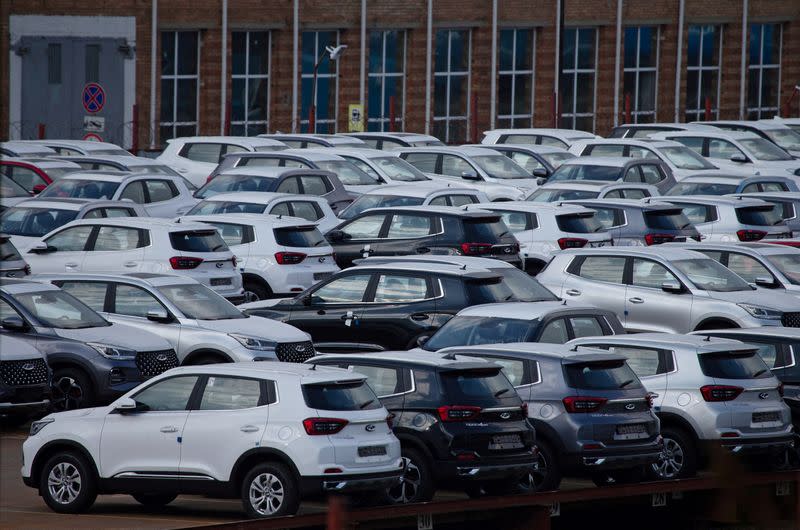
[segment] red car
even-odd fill
[[[36,194],[43,190],[52,182],[68,172],[80,170],[81,166],[75,163],[54,159],[43,159],[29,160],[5,157],[0,162],[0,172],[31,193]]]

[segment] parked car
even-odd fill
[[[685,123],[658,123],[637,123],[639,124],[629,123],[614,127],[608,138],[628,138],[645,139],[649,138],[651,134],[662,132],[702,130],[713,130],[713,126],[702,124],[707,122]]]
[[[4,174],[0,174],[0,213],[6,209],[30,198],[34,195],[33,194]]]
[[[415,147],[436,146],[445,145],[435,136],[417,133],[401,132],[361,132],[359,133],[348,133],[347,136],[355,137],[361,140],[370,148],[381,150],[395,150],[404,147]]]
[[[700,240],[700,234],[683,213],[682,209],[674,205],[652,201],[647,203],[639,200],[606,198],[584,200],[568,201],[572,204],[580,205],[595,211],[594,217],[611,237],[614,246],[648,246],[675,241]]]
[[[773,143],[787,152],[796,158],[800,158],[800,132],[796,131],[777,120],[763,120],[747,121],[743,120],[735,121],[736,120],[724,121],[716,121],[704,122],[705,124],[728,131],[741,131],[753,133]]]
[[[362,265],[343,270],[294,298],[256,302],[241,305],[247,314],[266,317],[290,324],[310,334],[319,351],[375,351],[413,348],[420,336],[429,336],[460,310],[471,305],[519,300],[500,274],[484,269],[467,269],[450,265],[427,264],[423,267],[416,263],[401,262],[388,264]],[[543,299],[552,300],[552,293],[545,291],[541,295]]]
[[[378,208],[388,208],[404,206],[461,206],[489,201],[488,197],[482,192],[472,188],[462,187],[455,183],[451,185],[440,182],[430,181],[411,185],[395,185],[383,186],[361,195],[339,214],[339,219],[348,220],[369,209]]]
[[[415,254],[448,254],[492,257],[522,266],[519,244],[499,215],[484,211],[467,211],[453,207],[431,205],[369,209],[344,222],[325,235],[336,253],[337,264],[342,268],[350,266],[355,259],[376,256]]]
[[[737,197],[758,199],[776,205],[776,210],[780,216],[792,232],[792,237],[800,236],[800,192],[784,191],[764,191],[756,193],[738,193],[733,195]]]
[[[599,137],[591,133],[570,129],[561,129],[534,128],[530,129],[496,129],[484,132],[481,144],[527,144],[553,146],[567,149],[576,141],[584,139],[594,139]]]
[[[578,157],[564,163],[548,178],[548,184],[574,183],[588,181],[601,181],[605,183],[645,184],[653,186],[662,194],[675,185],[676,181],[668,167],[656,160],[651,158],[603,157]]]
[[[564,148],[548,145],[514,144],[494,144],[490,147],[512,160],[534,177],[546,180],[562,163],[576,157]],[[470,147],[487,147],[487,144],[477,144]]]
[[[645,248],[625,247],[568,250],[556,255],[549,265],[536,278],[557,295],[614,312],[629,332],[646,332],[687,333],[695,330],[763,326],[800,327],[800,317],[796,296],[756,289],[721,264],[697,252],[662,245]]]
[[[36,198],[19,203],[15,206],[4,209],[0,215],[0,231],[8,235],[19,251],[25,253],[42,237],[74,220],[127,217],[145,217],[146,213],[141,206],[130,202],[84,199],[40,199]]]
[[[110,322],[77,299],[53,285],[33,281],[2,279],[0,283],[0,319],[2,323],[1,338],[14,337],[27,341],[41,350],[53,371],[52,388],[53,407],[57,410],[80,408],[110,401],[149,378],[178,365],[177,356],[167,341],[157,335],[124,325]]]
[[[156,218],[121,218],[117,219],[85,219],[71,222],[43,237],[31,246],[25,255],[34,273],[61,273],[65,272],[104,273],[162,273],[169,272],[190,277],[205,285],[224,297],[237,302],[243,301],[242,281],[235,257],[214,227],[205,224],[190,222],[179,223]]]
[[[366,147],[365,143],[356,137],[349,135],[337,134],[297,133],[274,133],[258,135],[262,138],[271,138],[282,142],[291,148],[338,147],[352,147],[357,148]]]
[[[237,266],[242,273],[245,301],[253,302],[274,297],[294,295],[329,277],[339,270],[334,258],[333,250],[316,226],[302,219],[289,217],[283,218],[270,215],[243,214],[192,216],[183,219],[205,223],[216,228],[237,259]]]
[[[596,212],[583,206],[558,203],[540,203],[524,201],[469,205],[464,207],[471,211],[488,211],[500,215],[505,225],[517,240],[524,263],[524,270],[530,274],[536,274],[549,262],[553,255],[563,249],[584,247],[599,247],[612,244],[612,235],[604,231],[602,226],[596,218]]]
[[[799,189],[796,183],[789,178],[783,177],[764,176],[744,177],[740,175],[734,175],[720,170],[719,174],[713,174],[692,175],[683,179],[664,194],[668,196],[718,195],[763,192],[773,192],[790,191],[795,192]]]
[[[2,350],[0,350],[0,424],[17,425],[24,423],[31,418],[47,411],[50,407],[52,373],[42,352],[31,343],[2,333]]]
[[[168,166],[158,161],[148,158],[136,156],[106,155],[74,155],[70,156],[59,156],[58,159],[71,162],[77,164],[85,170],[118,171],[131,172],[141,172],[153,175],[158,174],[176,176],[180,176],[180,173]],[[186,179],[184,179],[190,187],[194,187],[194,185]]]
[[[480,487],[495,493],[515,490],[517,485],[532,473],[537,463],[537,457],[534,451],[535,433],[527,419],[525,406],[499,365],[475,358],[417,352],[384,352],[359,355],[327,355],[316,357],[309,362],[319,366],[337,366],[367,375],[367,380],[384,406],[394,415],[395,433],[400,440],[406,471],[400,484],[387,490],[386,499],[396,504],[428,501],[432,499],[437,488],[463,488],[473,495]]]
[[[110,321],[163,337],[177,353],[177,361],[184,365],[236,362],[269,361],[302,362],[315,354],[309,335],[288,325],[255,317],[249,317],[214,292],[190,278],[164,274],[135,273],[122,275],[61,273],[36,276],[38,280],[51,282],[105,316]]]
[[[65,176],[49,186],[38,197],[42,199],[63,199],[67,198],[86,199],[102,199],[127,202],[140,205],[148,217],[173,217],[176,211],[191,208],[196,202],[186,182],[181,176],[135,172],[126,172],[110,171],[106,172],[92,171],[80,171]]]
[[[578,339],[569,344],[605,349],[628,358],[628,363],[652,396],[654,409],[660,419],[664,450],[659,461],[651,466],[651,475],[658,479],[675,479],[691,477],[708,462],[710,446],[720,446],[735,454],[753,456],[784,454],[794,444],[789,408],[783,403],[779,381],[769,370],[754,346],[729,339],[718,339],[689,335],[659,334],[640,334]]]
[[[782,124],[787,126],[797,132],[800,132],[800,118],[780,117],[776,116],[772,119]]]
[[[665,196],[654,200],[679,206],[687,217],[700,233],[703,241],[726,242],[734,241],[751,242],[760,240],[783,239],[791,238],[792,232],[782,219],[782,213],[774,204],[756,199],[719,196]]]
[[[73,155],[97,155],[136,156],[115,144],[106,142],[101,142],[90,140],[45,139],[41,140],[29,140],[29,142],[39,144],[53,150],[60,155],[66,156]]]
[[[557,489],[562,477],[566,475],[589,477],[598,485],[638,482],[644,478],[645,468],[657,463],[663,449],[658,419],[652,410],[652,394],[648,393],[623,356],[591,348],[578,348],[546,344],[514,344],[488,345],[450,348],[441,352],[466,358],[478,357],[499,364],[527,406],[528,420],[536,430],[539,461],[536,469],[519,489],[533,491]]]
[[[167,147],[156,159],[159,163],[169,166],[184,176],[196,187],[202,186],[226,154],[238,152],[265,152],[286,149],[286,145],[279,141],[257,137],[211,136],[197,136],[167,139]]]
[[[13,181],[31,194],[37,194],[43,191],[49,184],[70,172],[80,170],[80,166],[71,162],[54,159],[41,159],[33,160],[5,157],[0,158],[0,173]]]
[[[543,185],[529,195],[525,200],[535,202],[559,202],[568,200],[587,199],[601,199],[605,198],[614,199],[624,198],[629,199],[640,199],[660,195],[657,187],[647,184],[612,183],[601,181],[582,180],[574,182],[562,181]]]
[[[386,411],[361,375],[338,370],[271,363],[242,365],[181,367],[135,388],[109,406],[92,409],[82,414],[52,414],[31,425],[31,434],[23,444],[24,462],[22,475],[25,485],[39,490],[45,503],[57,513],[83,513],[90,508],[98,494],[127,493],[146,507],[164,506],[182,494],[241,498],[244,511],[250,517],[257,518],[295,514],[301,499],[331,491],[345,492],[389,487],[397,483],[402,472],[399,441],[392,434]]]
[[[563,344],[574,338],[624,333],[624,329],[616,315],[612,312],[578,304],[565,304],[562,300],[533,302],[496,303],[468,307],[460,311],[431,336],[421,338],[418,345],[426,351],[436,351],[459,346],[488,346],[497,344],[534,342],[541,343]]]
[[[0,154],[4,158],[11,157],[26,158],[31,157],[40,158],[58,155],[56,151],[40,144],[22,140],[0,141]]]
[[[30,274],[30,267],[24,259],[11,241],[10,235],[0,233],[0,277],[23,278]]]
[[[416,168],[395,154],[368,148],[359,149],[351,148],[325,148],[330,152],[347,160],[382,184],[402,184],[428,182],[432,180]]]

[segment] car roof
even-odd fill
[[[465,210],[460,207],[423,205],[425,206],[380,207],[367,210],[361,213],[394,213],[399,212],[422,213],[433,213],[441,215],[447,215],[451,216],[479,218],[487,216],[493,216],[498,215],[485,210]]]
[[[763,243],[758,243],[708,242],[704,242],[696,245],[689,242],[670,242],[665,245],[681,248],[686,248],[691,247],[712,250],[719,250],[745,252],[760,255],[772,255],[791,254],[800,255],[800,249],[793,247],[784,245]]]
[[[253,147],[262,146],[273,146],[278,147],[287,145],[279,141],[274,139],[257,136],[192,136],[188,137],[183,137],[167,140],[168,143],[176,142],[185,143],[217,143],[240,144]]]
[[[709,175],[701,174],[696,174],[688,176],[680,180],[678,183],[690,182],[709,183],[714,183],[737,184],[745,181],[749,182],[772,181],[776,179],[789,180],[788,178],[779,177],[775,176],[771,177],[767,176],[757,176],[745,177],[741,175],[718,173]]]
[[[51,284],[37,281],[16,279],[4,278],[0,278],[0,290],[12,295],[19,294],[43,291],[45,290],[54,291],[60,290],[59,288]]]
[[[567,344],[578,344],[586,342],[612,342],[627,345],[647,345],[663,349],[674,349],[675,346],[694,349],[699,353],[709,353],[723,351],[752,351],[755,347],[733,339],[706,337],[699,335],[677,334],[667,333],[641,333],[633,334],[575,339]]]
[[[602,192],[606,188],[622,188],[651,189],[651,185],[640,183],[633,183],[613,181],[594,181],[590,180],[580,181],[571,181],[566,180],[547,183],[537,189],[558,189],[563,189],[586,190]]]
[[[348,155],[353,157],[371,159],[393,157],[398,158],[395,150],[380,150],[367,147],[330,147],[326,148],[311,148],[305,149],[308,151],[334,154],[339,156]]]
[[[761,206],[768,203],[759,199],[742,198],[729,196],[697,195],[687,195],[685,196],[662,196],[643,199],[646,202],[659,200],[669,202],[675,202],[692,203],[708,205],[726,205],[734,207],[751,206]]]
[[[361,195],[394,195],[404,197],[426,198],[433,194],[445,191],[450,192],[472,193],[473,194],[480,193],[480,191],[473,188],[459,187],[458,183],[452,183],[436,180],[415,182],[414,185],[403,184],[383,185],[365,192]]]
[[[782,191],[772,191],[768,192],[754,192],[730,194],[739,197],[750,198],[764,200],[777,200],[800,201],[800,192]],[[785,177],[757,177],[760,179],[770,180],[776,178],[782,179]]]
[[[86,206],[97,206],[134,207],[135,203],[127,201],[121,201],[69,198],[60,198],[56,197],[50,198],[34,198],[28,199],[16,204],[15,207],[28,208],[40,208],[56,210],[62,210],[79,211]]]
[[[518,302],[482,304],[468,307],[458,312],[456,316],[475,317],[491,317],[524,320],[537,320],[553,312],[566,311],[587,311],[593,313],[599,313],[604,312],[594,306],[582,304],[571,304],[564,301]]]
[[[800,328],[784,327],[780,326],[771,327],[737,328],[714,330],[707,330],[691,332],[695,335],[704,335],[710,333],[722,333],[736,335],[761,335],[769,337],[776,337],[794,339],[800,340]],[[746,341],[746,338],[740,339]]]
[[[468,205],[469,211],[474,211],[478,209],[484,209],[492,211],[497,210],[537,213],[551,213],[555,215],[581,213],[588,213],[592,211],[586,207],[577,204],[573,204],[566,202],[544,202],[522,201],[503,201],[505,202],[481,203]]]
[[[203,202],[239,202],[265,205],[277,199],[292,197],[307,199],[317,199],[317,197],[313,196],[272,192],[242,191],[237,192],[229,192],[217,194],[203,199]]]
[[[790,129],[789,127],[778,121],[770,120],[756,120],[752,121],[748,120],[719,120],[706,122],[710,125],[726,125],[752,127],[761,130],[781,130]]]
[[[102,142],[87,140],[54,139],[43,139],[41,140],[29,140],[32,142],[37,142],[46,145],[55,145],[67,147],[75,147],[89,151],[116,149],[125,151],[125,149],[115,144],[107,142]]]
[[[187,284],[197,284],[198,282],[189,276],[157,273],[139,273],[112,274],[110,273],[46,273],[33,275],[32,278],[38,281],[69,280],[94,281],[103,281],[116,282],[121,281],[139,285],[157,287],[166,285]]]
[[[729,139],[736,140],[761,138],[753,132],[722,130],[724,129],[708,130],[704,130],[700,131],[680,131],[656,133],[652,136],[655,138],[670,136],[671,137],[695,137],[700,136],[712,138]]]
[[[501,128],[485,131],[484,130],[484,135],[491,133],[508,134],[535,135],[539,134],[557,137],[581,139],[586,138],[597,138],[597,136],[592,133],[578,130],[553,128],[523,128],[517,129]]]
[[[625,129],[656,129],[660,127],[668,127],[681,128],[689,130],[702,129],[712,129],[714,128],[700,123],[664,122],[657,122],[655,123],[631,123],[620,125],[614,128]]]
[[[481,147],[483,148],[490,147],[495,150],[500,151],[510,151],[517,150],[530,152],[538,154],[557,153],[570,153],[566,148],[551,145],[503,143],[501,144],[466,144],[460,147]]]
[[[627,359],[625,356],[597,348],[560,344],[522,342],[520,343],[506,343],[486,345],[458,346],[441,349],[438,353],[462,355],[466,356],[484,354],[497,354],[507,356],[526,357],[533,355],[550,358],[557,361],[565,361],[569,363],[612,361],[623,361]]]
[[[494,150],[492,145],[482,144],[482,147],[464,146],[435,146],[413,147],[406,147],[395,149],[400,153],[438,153],[455,154],[469,157],[472,156],[482,156],[496,154],[501,154]]]
[[[316,223],[297,217],[244,213],[226,213],[222,214],[185,216],[180,218],[182,223],[185,220],[193,220],[198,222],[219,223],[235,223],[257,225],[268,228],[297,227],[295,226],[313,227]]]
[[[409,351],[389,351],[361,353],[356,356],[349,354],[322,354],[307,361],[330,359],[343,359],[352,360],[356,358],[360,360],[368,360],[387,361],[398,364],[449,369],[467,369],[491,367],[497,367],[498,365],[478,358],[460,359],[453,358],[449,355],[438,352],[413,350]]]
[[[11,150],[24,155],[29,154],[37,154],[57,155],[56,151],[40,144],[22,140],[12,140],[0,142],[0,148]]]
[[[421,269],[418,263],[397,261],[388,263],[366,263],[358,266],[358,270],[372,271],[370,270],[385,271],[387,270],[409,272],[423,272],[443,275],[462,276],[477,279],[498,279],[502,276],[498,272],[480,268],[475,268],[467,269],[449,264],[431,263],[427,265],[424,269]]]
[[[80,165],[54,157],[34,158],[18,157],[2,156],[2,162],[17,162],[35,166],[41,169],[54,168],[67,168],[79,170],[82,169]]]
[[[393,256],[371,257],[354,260],[354,263],[359,266],[377,264],[386,264],[406,262],[417,263],[427,263],[479,269],[486,269],[490,270],[501,269],[517,269],[516,266],[508,262],[491,258],[451,255],[429,255],[422,256],[415,255],[401,256]]]
[[[569,249],[559,252],[559,255],[602,255],[647,257],[652,257],[661,258],[667,261],[683,259],[711,259],[699,252],[661,245],[655,245],[649,247],[619,246],[596,248]]]
[[[334,146],[337,144],[354,145],[360,142],[366,145],[362,140],[352,136],[333,134],[305,133],[273,133],[269,134],[258,135],[262,138],[274,138],[279,139],[283,138],[287,140],[301,140],[316,139],[324,141]]]
[[[608,166],[621,168],[634,161],[642,160],[630,157],[592,156],[582,156],[567,160],[562,163],[562,166],[570,165]],[[658,160],[653,160],[653,162],[658,162]]]
[[[197,222],[177,222],[171,219],[150,217],[126,217],[124,218],[103,218],[81,219],[69,222],[70,226],[78,225],[97,224],[105,224],[112,225],[120,223],[132,228],[148,229],[155,228],[160,228],[177,231],[198,230],[207,230],[213,228],[208,225]],[[118,201],[117,204],[125,204]]]
[[[87,155],[80,155],[58,156],[57,160],[68,161],[78,160],[85,161],[110,162],[132,167],[147,166],[166,166],[163,162],[157,160],[144,157],[119,155],[104,155],[106,154],[96,155],[89,154]]]
[[[613,145],[618,144],[642,147],[647,148],[678,147],[685,147],[684,145],[678,142],[669,140],[664,140],[645,138],[604,138],[600,139],[588,140],[582,143],[585,145]]]
[[[311,364],[279,362],[248,363],[221,363],[209,365],[183,366],[170,370],[169,375],[186,374],[197,374],[268,377],[273,378],[281,376],[290,377],[296,377],[300,379],[300,384],[310,384],[331,383],[343,381],[364,381],[366,377],[358,373],[336,367],[319,367]]]
[[[440,141],[437,137],[425,134],[408,132],[373,132],[344,133],[344,135],[357,137],[394,138],[402,139],[409,142],[420,141]]]
[[[279,178],[286,174],[322,174],[319,170],[308,168],[281,167],[275,166],[244,165],[242,166],[226,168],[217,175],[244,175],[268,178]],[[330,175],[329,171],[323,174]],[[283,151],[275,153],[283,153]]]
[[[142,177],[146,173],[136,173],[124,171],[102,170],[82,170],[69,173],[58,179],[59,181],[64,180],[86,180],[112,182],[122,183],[127,179],[131,177]],[[161,177],[168,177],[171,175],[158,175]]]
[[[671,204],[661,203],[653,201],[646,203],[639,199],[605,198],[600,199],[576,199],[563,202],[565,203],[580,204],[589,208],[614,207],[619,207],[632,208],[644,210],[674,210],[679,207]]]

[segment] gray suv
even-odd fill
[[[659,421],[651,409],[652,397],[626,362],[624,356],[594,349],[544,344],[512,343],[508,344],[449,348],[440,352],[484,358],[502,366],[504,372],[528,406],[528,416],[536,431],[539,450],[539,466],[521,484],[522,490],[546,490],[557,489],[563,475],[589,476],[598,485],[639,481],[647,467],[657,463],[662,451]]]
[[[632,335],[577,339],[570,344],[604,349],[627,358],[629,364],[648,390],[655,393],[654,409],[661,420],[661,431],[664,441],[664,451],[659,461],[651,467],[651,474],[658,479],[674,479],[690,477],[706,462],[709,448],[716,446],[744,455],[784,455],[794,444],[789,407],[782,400],[780,383],[759,355],[755,346],[733,340],[689,335],[659,334]]]

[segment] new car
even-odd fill
[[[698,175],[691,175],[683,179],[664,194],[668,196],[705,195],[719,195],[764,192],[798,191],[797,183],[788,177],[761,176],[747,177],[722,171]]]
[[[576,157],[565,149],[559,147],[547,145],[513,144],[495,144],[490,147],[512,160],[534,177],[546,180],[562,163]],[[487,147],[487,144],[477,144],[470,147]]]
[[[369,209],[376,208],[387,208],[405,206],[460,206],[490,201],[483,192],[467,187],[463,187],[456,183],[448,184],[432,181],[428,181],[409,185],[393,185],[383,186],[361,195],[339,214],[339,219],[348,220]]]
[[[593,156],[572,159],[562,164],[548,179],[548,184],[574,183],[588,181],[601,181],[605,183],[625,183],[644,184],[655,186],[661,195],[675,185],[676,181],[668,167],[657,160],[649,158],[605,157]]]
[[[792,232],[792,237],[800,236],[800,192],[786,191],[764,191],[756,193],[738,193],[733,195],[737,197],[759,199],[776,205],[776,209],[783,220]]]
[[[647,184],[619,183],[612,183],[601,181],[584,180],[572,182],[564,181],[545,184],[534,191],[526,198],[527,201],[538,202],[557,202],[581,199],[601,199],[605,198],[614,199],[640,199],[660,195],[658,189],[654,186]]]
[[[795,131],[791,128],[777,120],[763,120],[745,121],[746,120],[733,121],[715,121],[703,122],[704,124],[728,131],[743,131],[755,134],[773,143],[783,149],[796,158],[800,157],[800,132]]]
[[[50,407],[51,386],[52,373],[42,352],[30,342],[7,335],[2,335],[2,349],[0,353],[0,424],[17,425],[24,423],[31,417],[46,412]]]
[[[1,157],[0,162],[0,174],[4,175],[26,190],[29,194],[37,194],[43,191],[50,184],[64,175],[81,169],[79,165],[69,162],[52,158],[34,159],[36,160]]]
[[[115,144],[106,142],[101,142],[90,140],[42,139],[44,140],[30,140],[29,142],[44,146],[55,151],[60,155],[68,156],[71,155],[96,155],[135,156],[128,151]]]
[[[585,139],[594,139],[599,137],[591,133],[570,129],[559,129],[537,128],[528,129],[523,128],[519,129],[496,129],[483,132],[482,144],[526,144],[552,146],[568,149],[574,142]]]
[[[335,147],[346,147],[361,148],[367,145],[358,138],[350,135],[338,134],[287,133],[260,134],[259,138],[269,138],[280,141],[291,148]]]
[[[395,150],[405,147],[413,147],[436,146],[444,145],[443,142],[434,136],[425,134],[405,132],[363,132],[359,133],[348,133],[347,136],[355,137],[361,140],[370,148],[381,150]]]

